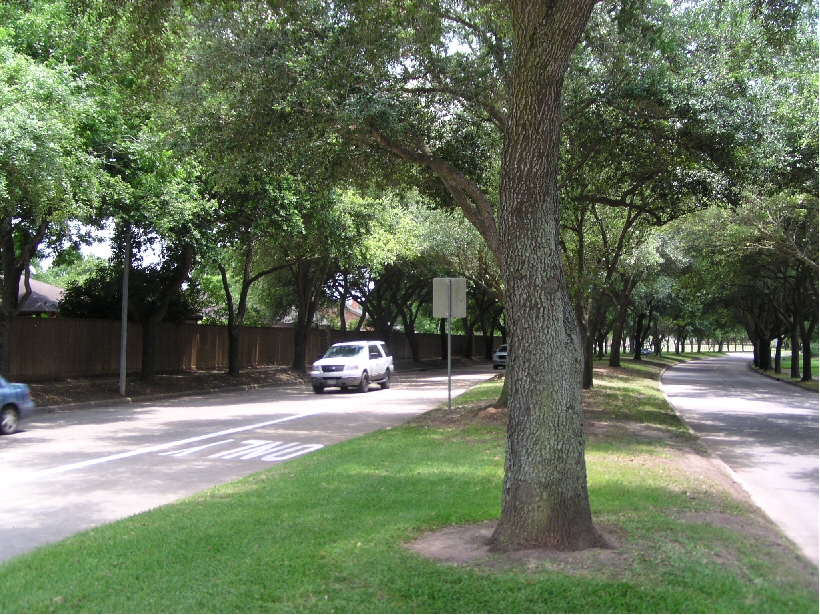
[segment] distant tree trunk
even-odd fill
[[[287,267],[288,265],[276,266],[260,272],[255,275],[251,275],[253,259],[253,245],[249,244],[246,251],[242,284],[238,306],[234,306],[233,298],[227,276],[227,272],[223,265],[218,264],[228,305],[228,327],[229,344],[228,357],[229,361],[228,374],[234,377],[239,377],[241,369],[241,336],[244,325],[244,320],[247,310],[247,301],[250,288],[259,279],[276,271]]]
[[[818,317],[815,313],[809,321],[807,326],[806,321],[801,320],[800,326],[803,351],[802,376],[801,381],[808,382],[812,381],[812,364],[811,343],[816,339],[814,334],[818,321]]]
[[[586,390],[593,387],[594,379],[594,356],[595,352],[594,343],[594,339],[591,335],[586,335],[584,341],[582,350],[583,354],[582,383],[582,389]]]
[[[19,312],[18,303],[20,277],[13,260],[5,258],[8,250],[4,248],[3,255],[2,320],[2,330],[0,330],[0,372],[4,378],[11,378],[11,349],[12,345],[14,317]]]
[[[342,297],[339,302],[340,333],[342,333],[342,338],[346,337],[347,328],[346,319],[346,297]]]
[[[790,377],[796,379],[801,377],[800,360],[800,347],[801,339],[799,323],[797,322],[797,318],[792,318],[790,322],[790,350],[791,356]]]
[[[407,313],[406,308],[402,306],[399,311],[404,328],[405,336],[411,349],[412,359],[414,363],[421,363],[419,344],[415,329],[415,319],[412,315]]]
[[[582,388],[587,389],[592,388],[594,381],[594,363],[596,339],[605,319],[606,305],[601,298],[593,300],[590,310],[590,316],[587,321],[587,330],[583,325],[579,325],[583,347],[583,361]]]
[[[155,376],[156,368],[156,348],[158,323],[153,321],[153,319],[146,319],[141,322],[142,328],[142,360],[140,378],[141,382],[151,382]]]
[[[293,362],[291,366],[294,371],[302,373],[306,372],[307,352],[310,330],[313,324],[323,285],[326,280],[329,263],[326,259],[314,259],[310,260],[301,260],[289,266],[297,287],[297,317],[295,325]]]
[[[644,330],[644,323],[647,315],[643,312],[639,312],[636,322],[634,337],[633,359],[637,361],[641,361],[641,352],[645,335]]]
[[[186,246],[183,250],[175,267],[160,294],[158,303],[140,307],[129,296],[129,308],[132,315],[143,328],[142,357],[140,376],[140,382],[152,382],[156,372],[156,355],[157,327],[165,318],[173,295],[180,289],[189,276],[194,261],[194,251],[192,246]]]
[[[444,362],[448,359],[448,350],[447,319],[441,318],[439,325],[440,336],[441,350],[441,357]]]
[[[2,277],[0,292],[0,321],[2,325],[0,332],[0,375],[9,378],[11,374],[12,339],[15,319],[31,294],[29,279],[30,274],[29,265],[45,235],[49,225],[45,219],[31,233],[27,232],[20,233],[20,236],[15,236],[14,222],[11,217],[5,217],[0,224],[0,266],[2,270]],[[21,279],[24,279],[24,291],[21,297],[19,293]]]
[[[628,312],[628,302],[622,299],[619,304],[613,323],[611,352],[608,365],[611,367],[621,367],[621,358],[622,342],[625,325]]]
[[[781,365],[782,361],[782,355],[783,337],[779,335],[776,340],[775,354],[774,363],[774,371],[777,375],[782,373]]]
[[[597,357],[600,361],[605,357],[607,348],[607,336],[606,332],[599,332],[596,338],[596,344],[597,348],[596,351]]]
[[[488,331],[488,330],[484,317],[479,322],[482,334],[482,339],[484,350],[484,358],[491,361],[494,350],[493,346],[494,344],[493,331]]]
[[[760,337],[757,344],[758,352],[759,368],[764,371],[772,371],[771,343],[771,339],[762,337]]]
[[[6,310],[2,310],[2,329],[0,329],[0,366],[0,375],[8,379],[11,378],[11,348],[13,332],[13,318]]]
[[[608,363],[609,367],[621,367],[620,357],[621,359],[621,339],[623,335],[624,321],[622,318],[617,317],[613,325],[613,340],[611,348],[610,357]]]
[[[463,357],[468,360],[473,359],[474,337],[474,323],[470,321],[469,317],[461,318],[465,331],[465,336],[464,338],[465,346],[463,350]]]

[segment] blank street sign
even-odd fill
[[[434,278],[433,283],[433,314],[434,318],[463,318],[467,316],[466,282],[466,278]]]

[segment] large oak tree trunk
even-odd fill
[[[495,551],[542,547],[578,551],[599,544],[591,516],[587,487],[581,390],[582,354],[577,323],[566,286],[559,245],[557,170],[558,161],[562,83],[570,55],[585,25],[594,2],[565,0],[550,3],[511,1],[514,47],[509,114],[504,143],[500,184],[499,226],[506,293],[505,303],[510,347],[508,380],[510,409],[501,516],[491,541]]]

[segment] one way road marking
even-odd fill
[[[28,475],[27,479],[64,473],[109,462],[170,449],[175,447],[251,430],[323,413],[320,411],[297,414],[287,417],[199,436],[162,444],[144,447],[117,454],[65,465],[45,470]]]
[[[231,459],[238,458],[246,460],[262,457],[261,461],[284,461],[323,448],[323,444],[303,444],[299,442],[285,443],[279,441],[273,442],[265,440],[249,440],[242,442],[245,446],[209,455],[208,459]],[[180,458],[213,447],[234,442],[233,438],[217,442],[175,451],[158,453],[162,456],[170,456]]]

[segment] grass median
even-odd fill
[[[488,526],[499,514],[505,438],[505,410],[493,407],[502,383],[494,379],[454,401],[452,412],[441,407],[405,425],[341,443],[161,508],[76,535],[0,565],[0,612],[811,612],[818,612],[817,569],[807,563],[706,454],[669,408],[656,384],[660,370],[674,359],[625,362],[623,370],[596,366],[596,387],[585,395],[589,489],[594,519],[614,547],[571,554],[536,551],[513,555],[484,554],[453,566],[407,548],[409,543],[431,532]]]
[[[784,355],[781,360],[781,373],[766,372],[766,374],[783,380],[791,382],[809,390],[818,391],[818,371],[820,367],[820,358],[814,357],[811,360],[811,371],[813,380],[805,382],[801,380],[802,376],[802,357],[800,367],[801,377],[795,378],[790,378],[790,373],[792,361],[790,355]]]

